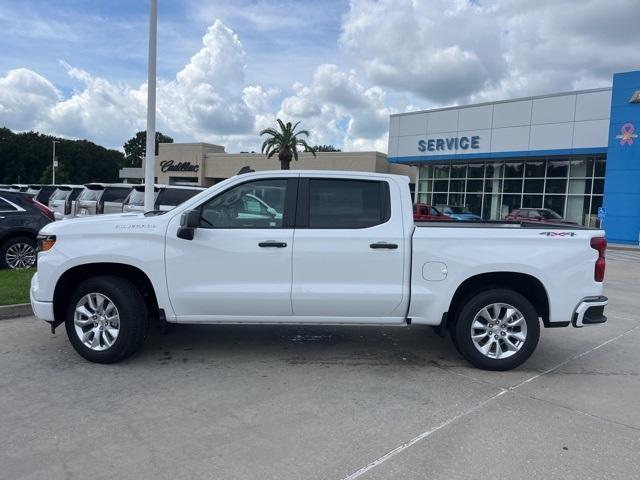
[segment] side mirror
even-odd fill
[[[182,239],[189,240],[193,240],[195,232],[195,229],[199,226],[200,220],[200,210],[190,210],[183,213],[180,220],[180,227],[177,232],[177,237]]]
[[[268,207],[267,210],[267,212],[270,216],[275,218],[277,215],[277,211],[272,207]]]

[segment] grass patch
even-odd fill
[[[14,270],[4,269],[0,270],[0,305],[20,304],[29,302],[29,296],[30,282],[32,277],[36,271],[35,267],[30,269]]]

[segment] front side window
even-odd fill
[[[218,195],[201,206],[200,228],[282,228],[287,186],[287,179],[270,179],[249,182],[236,186]]]
[[[340,229],[366,228],[384,223],[390,218],[390,212],[388,186],[387,182],[360,180],[310,179],[309,186],[309,228]]]

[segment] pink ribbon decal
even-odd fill
[[[635,128],[632,123],[628,122],[623,125],[621,129],[621,133],[615,137],[620,140],[620,145],[626,145],[624,144],[632,145],[634,139],[639,136],[633,132],[635,132]]]

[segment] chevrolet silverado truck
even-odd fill
[[[472,364],[482,369],[507,370],[522,364],[536,349],[541,327],[579,327],[605,322],[603,287],[606,242],[603,231],[572,226],[495,222],[438,222],[414,223],[408,177],[381,174],[316,171],[278,171],[241,174],[214,185],[170,211],[96,216],[49,224],[40,231],[37,273],[33,277],[30,293],[34,314],[55,328],[64,323],[71,344],[81,356],[93,362],[110,363],[122,360],[141,348],[151,322],[187,324],[265,324],[390,326],[431,325],[441,334],[449,332],[457,349]]]

